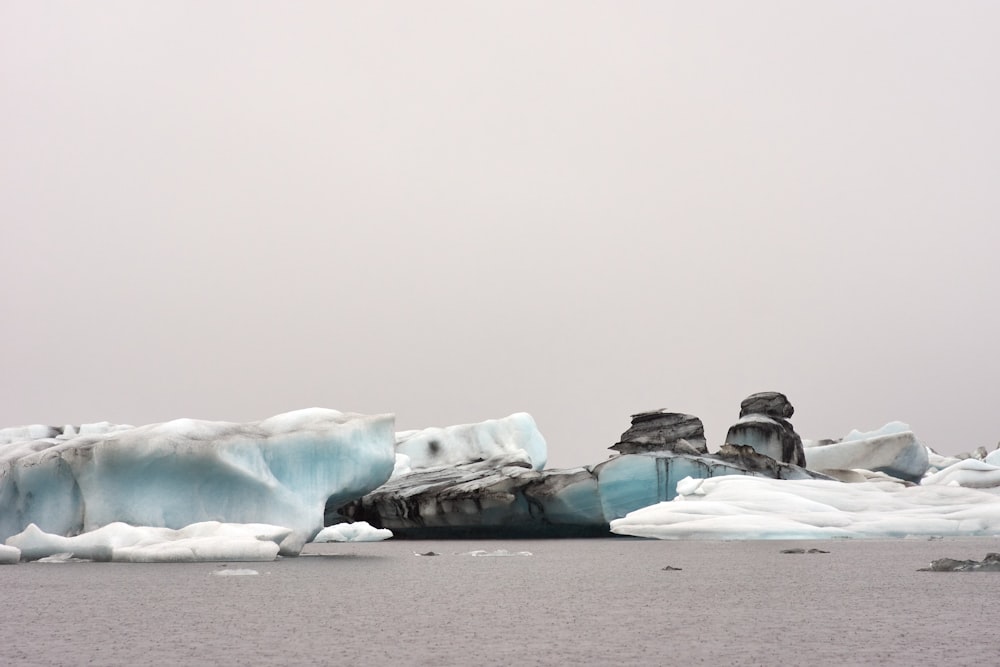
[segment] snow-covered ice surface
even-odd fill
[[[373,542],[382,541],[393,537],[392,530],[375,528],[364,521],[349,523],[341,523],[326,527],[314,538],[312,542]]]
[[[985,460],[969,459],[961,460],[946,468],[927,476],[921,481],[921,485],[950,485],[976,489],[1000,491],[1000,466],[989,463],[989,458]]]
[[[274,560],[278,553],[280,543],[292,532],[288,528],[263,524],[229,524],[212,521],[193,524],[178,530],[159,527],[138,527],[116,522],[77,536],[69,537],[47,533],[32,524],[20,533],[7,539],[7,547],[18,547],[24,560],[50,559],[63,561],[71,558],[101,561],[134,562],[268,561]]]
[[[242,424],[185,419],[139,427],[118,427],[106,423],[59,430],[31,426],[4,430],[0,454],[0,540],[19,532],[32,523],[52,534],[73,535],[119,521],[133,525],[178,528],[202,521],[275,524],[292,529],[281,550],[291,555],[322,528],[326,500],[343,503],[366,494],[388,479],[394,464],[393,415],[369,416],[315,408],[282,414],[262,421]]]
[[[499,419],[493,419],[476,423],[398,432],[396,436],[396,452],[408,458],[405,463],[411,471],[441,466],[450,466],[476,462],[499,457],[509,458],[515,456],[521,458],[535,470],[543,469],[547,460],[547,445],[531,414],[521,412]]]
[[[664,539],[717,539],[740,540],[855,538],[878,538],[920,536],[1000,536],[1000,495],[949,484],[917,486],[890,481],[873,481],[855,484],[818,480],[776,480],[752,477],[729,476],[709,479],[685,479],[677,484],[678,497],[671,501],[645,507],[611,523],[611,531],[617,534]]]

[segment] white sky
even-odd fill
[[[909,422],[926,443],[947,454],[998,443],[1000,184],[1000,4],[993,2],[296,2],[1,2],[0,10],[0,425],[109,421],[144,423],[184,416],[242,421],[313,405],[365,412],[395,412],[399,429],[477,421],[523,410],[533,414],[547,439],[553,467],[601,462],[635,412],[663,407],[702,417],[712,449],[720,445],[744,395],[761,390],[783,390],[798,409],[793,422],[805,438],[837,437],[896,419]]]

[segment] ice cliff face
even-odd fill
[[[242,424],[184,419],[134,428],[107,426],[41,432],[48,427],[27,427],[0,431],[0,499],[0,541],[34,523],[44,532],[70,536],[119,521],[136,526],[179,528],[201,521],[274,524],[292,531],[282,543],[282,553],[294,553],[323,527],[323,509],[328,497],[341,504],[375,489],[388,478],[394,466],[394,418],[390,415],[368,416],[315,408],[282,414],[262,421]]]

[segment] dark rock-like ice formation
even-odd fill
[[[929,568],[924,568],[918,571],[951,572],[966,572],[977,571],[1000,572],[1000,553],[987,553],[985,558],[981,561],[969,560],[960,560],[948,558],[939,559],[932,561]]]
[[[726,437],[726,444],[748,446],[758,453],[780,462],[802,467],[806,465],[801,437],[797,434],[788,419],[795,411],[785,395],[775,392],[760,392],[747,397],[741,404],[740,418],[729,430]]]
[[[655,451],[673,451],[684,454],[706,454],[708,450],[702,421],[697,417],[680,413],[672,413],[665,410],[658,410],[631,415],[631,426],[621,437],[620,441],[610,448],[624,454],[631,454]]]
[[[584,537],[609,534],[601,505],[596,478],[589,468],[540,471],[532,470],[528,461],[516,456],[502,456],[484,461],[415,471],[394,477],[377,490],[341,508],[339,513],[351,520],[364,520],[374,526],[391,529],[396,537],[425,539],[448,538]]]
[[[750,395],[741,402],[740,418],[754,413],[778,419],[790,419],[794,414],[794,408],[785,395],[777,392],[761,392]]]

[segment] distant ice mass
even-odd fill
[[[387,529],[378,529],[363,521],[350,523],[345,522],[326,527],[314,538],[312,542],[373,542],[382,541],[393,537],[392,531]]]
[[[292,532],[288,528],[263,524],[229,524],[212,521],[193,524],[178,530],[159,527],[138,527],[116,522],[77,536],[69,537],[47,533],[32,524],[20,533],[7,539],[7,547],[17,547],[23,560],[67,560],[71,558],[99,561],[134,562],[267,561],[274,560],[279,551],[279,544]]]
[[[106,423],[62,428],[31,426],[0,430],[0,540],[20,532],[30,524],[55,535],[75,535],[120,521],[135,526],[179,528],[201,521],[274,524],[290,529],[282,545],[282,554],[297,554],[302,545],[322,529],[324,505],[329,499],[343,504],[374,489],[388,479],[394,466],[395,443],[392,414],[370,416],[313,408],[281,414],[262,421],[242,424],[185,419],[139,427],[117,426]]]
[[[755,477],[729,476],[706,479],[686,478],[677,484],[678,495],[674,500],[645,507],[611,523],[611,531],[617,534],[666,539],[783,539],[882,538],[916,536],[987,536],[1000,534],[1000,495],[976,489],[938,484],[920,486],[897,481],[872,481],[856,484],[819,480],[777,480]]]
[[[847,470],[860,468],[877,472],[882,472],[901,479],[917,482],[930,468],[928,449],[918,441],[908,425],[901,422],[891,422],[880,429],[865,433],[854,430],[838,442],[827,444],[817,444],[804,448],[806,467],[821,471],[830,469]]]

